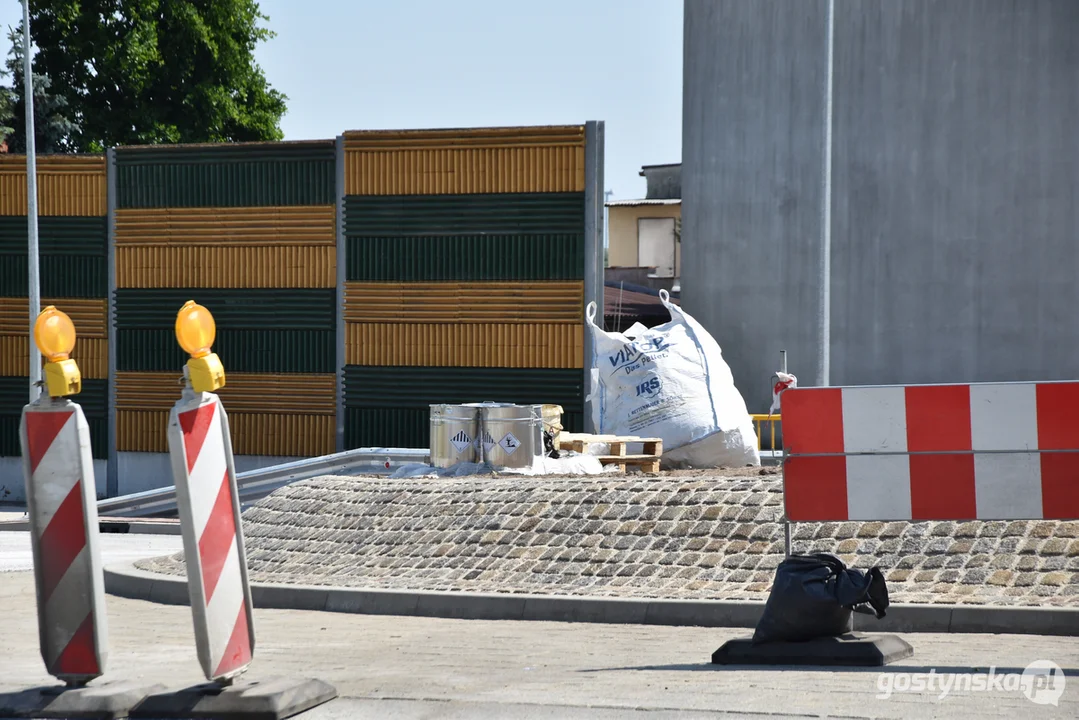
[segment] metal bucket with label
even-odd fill
[[[474,405],[432,404],[430,408],[430,448],[431,463],[434,467],[445,468],[463,462],[474,463],[480,461],[478,449],[479,423],[478,408]]]
[[[520,405],[504,403],[479,403],[479,417],[481,459],[495,468],[523,468],[533,466],[537,456],[543,455],[543,414],[542,405]]]

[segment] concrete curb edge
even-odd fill
[[[179,523],[144,521],[124,519],[104,518],[99,518],[99,533],[111,533],[145,535],[181,535]],[[0,532],[29,532],[29,522],[24,520],[0,521]]]
[[[467,619],[516,620],[748,628],[754,628],[763,609],[764,602],[620,598],[372,589],[251,583],[253,602],[258,609],[290,609],[349,613]],[[854,624],[856,631],[944,633],[986,633],[1079,636],[1079,609],[1059,608],[899,604],[890,606],[887,616],[880,620],[856,614]],[[116,596],[171,605],[189,605],[188,590],[185,578],[148,572],[135,568],[133,563],[121,563],[104,568],[106,592]]]

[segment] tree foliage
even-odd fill
[[[33,68],[52,81],[52,91],[70,107],[70,117],[77,125],[68,139],[71,150],[98,151],[106,147],[129,144],[281,140],[280,120],[286,109],[286,96],[271,88],[253,56],[256,45],[274,35],[258,23],[268,20],[254,0],[30,0],[31,32],[37,51]]]
[[[33,84],[35,119],[35,151],[39,153],[59,153],[73,150],[72,140],[80,128],[70,119],[66,99],[53,93],[51,79],[38,71],[36,66],[33,70]],[[9,152],[26,153],[23,57],[23,31],[20,23],[19,29],[9,29],[8,37],[11,47],[0,77],[11,78],[12,87],[0,89],[0,135],[8,138],[8,148]]]
[[[10,74],[4,67],[0,67],[0,143],[3,143],[12,133],[14,129],[13,122],[15,110],[16,98],[14,91],[5,84],[9,78]]]

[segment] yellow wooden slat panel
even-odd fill
[[[285,415],[230,413],[229,417],[234,453],[240,455],[317,456],[335,453],[335,439],[336,417],[332,415]]]
[[[387,150],[407,148],[484,147],[528,147],[549,144],[557,145],[576,144],[584,145],[585,139],[585,125],[556,125],[552,126],[520,126],[468,128],[387,130],[356,130],[346,131],[343,136],[346,150],[380,149]]]
[[[76,360],[83,379],[108,379],[108,339],[79,338],[71,356]],[[21,376],[28,375],[30,339],[28,335],[0,335],[0,376]]]
[[[244,413],[289,413],[334,415],[336,411],[336,376],[332,374],[278,374],[226,373],[226,386],[217,392],[227,410]],[[171,408],[179,398],[182,386],[182,375],[178,373],[117,372],[116,376],[116,405],[118,409],[133,410],[165,410]]]
[[[553,323],[583,323],[583,281],[567,282],[487,283],[482,282],[440,283],[346,283],[345,298],[345,318],[347,322],[368,323],[420,323],[427,322],[548,324]]]
[[[234,455],[318,456],[334,452],[336,417],[324,415],[275,415],[232,412],[227,410]],[[169,412],[165,410],[146,411],[132,410],[116,410],[117,450],[123,452],[168,452],[167,429]]]
[[[404,150],[392,152],[354,151],[346,153],[346,193],[350,195],[423,195],[582,192],[584,188],[584,147],[561,147],[422,150]]]
[[[381,131],[360,131],[345,133],[345,193],[351,195],[384,195],[579,192],[584,191],[584,126],[553,126],[547,127],[486,128],[449,130]]]
[[[41,301],[42,308],[52,305],[67,314],[75,325],[77,336],[76,349],[81,338],[107,338],[108,308],[107,299],[65,298],[46,298]],[[0,297],[0,334],[18,334],[29,333],[29,302],[27,298]]]
[[[334,205],[313,206],[210,208],[121,209],[115,212],[115,240],[118,247],[139,246],[147,247],[204,245],[246,247],[305,246],[334,246],[336,242],[336,209]]]
[[[583,324],[422,324],[346,323],[346,363],[350,365],[541,368],[583,368]]]
[[[107,212],[105,161],[104,156],[38,156],[36,160],[38,213],[43,216],[105,216]],[[26,155],[0,155],[0,215],[27,215]]]
[[[119,452],[168,452],[168,443],[166,433],[168,423],[169,411],[165,410],[149,411],[118,410],[116,414],[116,447]]]
[[[336,288],[336,247],[326,246],[249,247],[221,246],[173,246],[169,247],[121,246],[116,248],[117,288]]]

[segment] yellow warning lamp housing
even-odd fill
[[[186,364],[192,389],[198,392],[213,392],[226,385],[224,368],[219,358],[211,349],[216,333],[215,321],[209,310],[189,299],[178,312],[175,327],[175,332],[178,343],[191,357]]]
[[[46,360],[44,371],[46,387],[50,397],[62,397],[77,394],[81,391],[81,373],[75,360],[69,357],[76,340],[76,333],[73,323],[67,314],[50,305],[41,311],[35,321],[33,329],[34,342]]]

